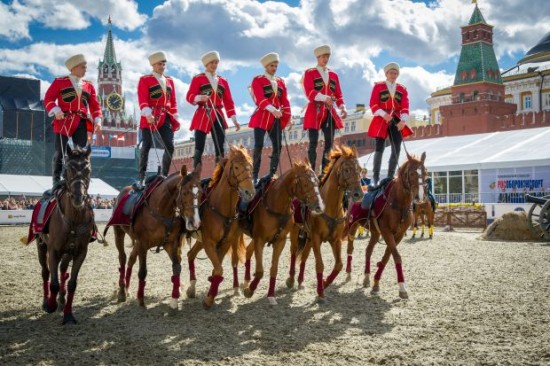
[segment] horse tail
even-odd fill
[[[21,241],[22,245],[27,246],[31,243],[28,241],[28,237],[27,236],[23,236],[20,239],[20,243]]]
[[[108,231],[108,229],[111,227],[108,225],[107,224],[103,232],[103,237],[105,237]]]

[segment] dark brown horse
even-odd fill
[[[361,200],[363,196],[360,180],[360,168],[358,163],[356,150],[343,146],[334,148],[330,154],[331,161],[324,171],[324,175],[320,185],[321,196],[325,205],[325,211],[319,215],[311,215],[307,217],[303,225],[294,225],[291,231],[291,259],[289,275],[287,282],[287,287],[293,287],[297,255],[301,254],[300,272],[298,278],[300,288],[304,278],[305,263],[311,249],[313,249],[316,261],[317,289],[318,301],[323,301],[325,297],[324,289],[332,283],[343,267],[341,256],[341,240],[344,227],[344,218],[343,201],[344,193],[348,191],[353,203]],[[324,281],[323,276],[324,266],[321,254],[321,244],[326,241],[330,243],[335,261],[333,269],[329,276]]]
[[[125,301],[130,282],[133,266],[139,257],[138,285],[137,296],[140,306],[145,306],[144,295],[147,272],[147,253],[150,248],[157,247],[157,252],[162,246],[172,261],[172,274],[171,281],[173,285],[170,306],[172,310],[177,310],[177,301],[180,296],[181,255],[182,235],[187,231],[193,231],[198,229],[201,223],[198,208],[200,186],[201,164],[199,164],[193,172],[188,175],[186,166],[182,167],[179,173],[174,173],[163,180],[151,193],[135,214],[132,226],[114,225],[114,236],[119,255],[119,281],[118,302]],[[127,234],[132,239],[132,248],[128,261],[123,242]],[[123,188],[116,200],[114,212],[121,200],[133,188],[128,186]]]
[[[414,217],[413,232],[412,239],[415,239],[418,226],[419,218],[422,223],[421,229],[421,233],[420,237],[423,238],[424,236],[426,222],[428,226],[429,239],[433,239],[434,227],[434,207],[431,202],[428,195],[429,191],[427,186],[427,182],[425,182],[421,189],[423,192],[423,199],[422,201],[415,199],[413,203]]]
[[[211,283],[208,293],[203,300],[203,308],[208,309],[213,305],[220,284],[223,280],[223,269],[221,264],[225,255],[239,240],[239,233],[237,215],[237,204],[240,196],[243,201],[248,202],[254,197],[255,191],[252,179],[252,161],[247,151],[244,147],[231,146],[230,151],[227,158],[222,159],[215,169],[207,191],[207,198],[201,205],[201,216],[202,226],[196,242],[188,253],[188,259],[190,271],[190,286],[187,290],[188,297],[194,297],[196,280],[194,260],[201,249],[204,249],[213,266],[212,275],[208,278]]]
[[[77,285],[79,271],[86,257],[90,240],[95,228],[94,216],[88,193],[91,172],[90,157],[91,147],[83,148],[77,147],[73,149],[67,146],[65,169],[66,175],[65,186],[57,196],[57,206],[51,214],[48,225],[48,233],[42,233],[37,236],[38,258],[42,268],[43,290],[43,309],[49,313],[55,312],[58,306],[58,300],[60,306],[64,306],[63,324],[70,323],[77,324],[72,311],[72,305]],[[65,285],[68,278],[68,294],[65,302]],[[67,271],[70,261],[72,261],[72,269],[69,277]],[[61,272],[61,286],[60,283],[59,272]],[[56,299],[59,292],[59,300]]]
[[[365,277],[363,283],[365,287],[370,287],[371,259],[374,248],[381,236],[386,244],[386,249],[381,261],[377,263],[377,270],[374,276],[374,283],[371,293],[377,295],[379,291],[379,282],[383,271],[391,255],[395,264],[399,289],[399,297],[408,299],[408,294],[403,273],[402,260],[397,248],[406,231],[410,227],[412,220],[411,206],[414,198],[418,196],[418,201],[423,201],[424,197],[423,190],[418,189],[424,184],[427,169],[423,165],[427,154],[423,153],[420,160],[407,154],[407,159],[399,169],[398,176],[394,178],[386,192],[386,204],[379,215],[372,214],[369,219],[369,227],[371,235],[366,251]]]
[[[247,218],[240,219],[240,229],[253,239],[247,248],[245,268],[245,286],[244,293],[245,297],[251,297],[264,273],[263,262],[263,251],[266,243],[273,244],[273,251],[271,264],[269,288],[267,297],[270,305],[276,305],[275,292],[276,280],[280,255],[285,245],[288,233],[293,225],[291,201],[295,198],[315,213],[320,214],[325,208],[319,192],[318,181],[308,161],[304,163],[293,163],[292,167],[273,182],[271,186],[261,198],[257,206],[252,212],[252,228],[247,227],[248,222]],[[255,253],[256,267],[254,278],[250,283],[250,259]],[[239,283],[234,278],[234,285]]]

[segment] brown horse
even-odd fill
[[[91,172],[90,157],[91,147],[83,148],[77,147],[73,149],[67,146],[67,160],[65,164],[66,179],[64,189],[56,196],[57,206],[51,214],[48,225],[48,233],[42,233],[37,236],[38,258],[42,268],[43,290],[43,309],[49,313],[55,312],[58,306],[64,306],[63,324],[69,323],[76,324],[76,320],[72,312],[72,305],[77,285],[79,271],[86,257],[90,240],[95,228],[94,216],[88,193]],[[69,276],[67,270],[72,259],[72,268],[68,284],[68,295],[65,302],[65,284]],[[61,271],[61,286],[59,276],[59,271]],[[55,300],[59,292],[59,301]],[[48,279],[51,280],[48,288]]]
[[[122,302],[126,300],[127,291],[129,287],[133,266],[139,257],[139,268],[138,275],[139,281],[137,295],[140,306],[145,307],[144,294],[147,272],[147,253],[150,248],[157,247],[157,253],[162,246],[172,261],[172,274],[171,281],[173,285],[170,306],[172,310],[177,310],[177,301],[180,296],[181,250],[181,238],[185,231],[193,231],[198,229],[201,223],[198,208],[200,178],[201,172],[201,164],[199,164],[193,172],[188,175],[186,166],[182,167],[179,173],[174,173],[163,180],[150,194],[135,214],[132,225],[114,225],[114,233],[116,245],[119,255],[119,282],[118,301]],[[124,241],[126,234],[132,239],[132,249],[128,260],[125,252]],[[133,188],[128,186],[123,188],[116,200],[114,212],[121,200]],[[109,229],[107,225],[105,232]]]
[[[198,234],[198,239],[188,253],[188,258],[190,273],[190,286],[187,290],[188,297],[195,297],[195,287],[196,281],[194,260],[199,251],[204,248],[207,255],[213,266],[212,275],[208,278],[211,283],[208,293],[203,300],[203,308],[208,309],[213,305],[220,284],[223,280],[223,269],[221,264],[225,255],[239,240],[239,233],[237,215],[237,204],[240,196],[244,202],[248,202],[254,197],[255,191],[252,179],[252,161],[247,151],[244,147],[231,146],[228,157],[221,160],[214,171],[206,193],[207,197],[201,205],[201,216],[202,226]]]
[[[386,193],[387,201],[379,216],[371,215],[369,221],[369,226],[371,237],[366,250],[365,279],[363,283],[366,288],[370,285],[371,257],[375,246],[382,235],[386,245],[386,249],[381,261],[377,263],[377,270],[374,276],[374,283],[371,293],[376,296],[379,292],[379,282],[383,271],[391,255],[395,264],[399,289],[399,296],[404,299],[408,298],[408,294],[403,273],[402,260],[397,248],[412,221],[411,206],[414,198],[418,196],[420,201],[424,200],[424,191],[419,189],[424,183],[426,175],[426,169],[423,165],[427,154],[423,153],[420,160],[407,154],[407,159],[399,169],[398,176],[394,178],[392,186],[387,189]]]
[[[292,167],[272,183],[272,185],[261,198],[257,206],[252,212],[252,226],[248,228],[248,218],[239,219],[241,230],[253,239],[247,247],[245,269],[245,286],[244,293],[245,297],[251,297],[264,273],[263,262],[263,251],[266,243],[273,244],[273,248],[268,295],[268,300],[271,305],[276,305],[275,294],[275,287],[280,255],[285,245],[288,233],[293,225],[291,203],[293,198],[297,199],[305,206],[319,215],[324,209],[318,186],[318,181],[308,161],[304,163],[293,163]],[[256,265],[254,279],[250,283],[250,259],[255,253]],[[234,284],[238,285],[238,280],[234,279]]]
[[[360,180],[360,168],[358,163],[356,150],[343,146],[334,148],[330,154],[331,161],[325,170],[320,186],[321,196],[325,205],[325,211],[319,215],[310,215],[305,220],[303,225],[294,225],[291,231],[291,259],[289,277],[286,282],[288,287],[293,287],[297,254],[301,254],[300,272],[298,278],[300,288],[304,278],[305,263],[312,247],[316,261],[317,287],[318,301],[322,302],[325,296],[324,289],[332,283],[343,267],[341,256],[341,240],[344,227],[344,218],[343,201],[344,193],[348,191],[353,202],[359,202],[363,196]],[[321,243],[327,240],[331,246],[335,261],[333,269],[329,276],[323,281],[324,266],[321,254]]]
[[[418,228],[419,217],[422,223],[421,229],[421,233],[420,237],[423,238],[424,237],[425,227],[426,221],[428,225],[429,236],[429,240],[433,238],[434,228],[434,206],[431,205],[433,204],[428,197],[428,192],[427,183],[426,181],[422,188],[424,201],[419,201],[415,199],[413,204],[414,216],[413,232],[412,239],[415,239]]]

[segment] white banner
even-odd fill
[[[23,224],[30,224],[32,217],[32,210],[0,210],[0,225]],[[111,209],[94,209],[95,221],[99,223],[106,223],[110,219],[112,211]]]

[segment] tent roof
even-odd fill
[[[405,147],[411,155],[421,156],[422,152],[426,152],[426,167],[431,171],[447,171],[468,170],[539,166],[550,166],[550,127],[507,131],[447,137],[410,141],[405,140],[401,150],[399,165],[406,160]],[[359,158],[359,162],[362,167],[366,166],[368,170],[372,172],[373,159],[370,153]],[[386,147],[382,164],[383,171],[387,171],[388,160],[390,156],[391,147]]]
[[[35,196],[41,196],[46,190],[51,188],[51,176],[38,176],[18,175],[0,174],[0,195],[10,195],[14,196],[18,195]],[[98,178],[91,178],[90,185],[88,192],[89,194],[94,196],[98,194],[104,198],[111,198],[116,197],[120,192],[105,182]]]

